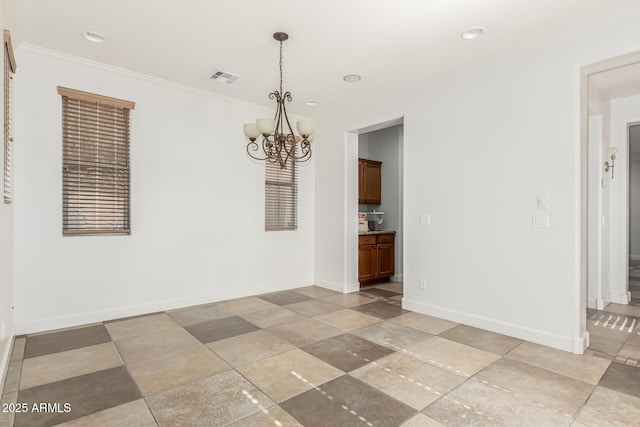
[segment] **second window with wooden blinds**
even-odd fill
[[[5,204],[11,204],[13,196],[12,170],[13,136],[13,75],[17,68],[12,45],[10,32],[7,29],[3,30],[4,44],[4,83],[3,87],[4,101],[4,139],[3,162],[3,198]]]
[[[136,105],[132,102],[65,88],[58,86],[58,92],[62,97],[63,149],[63,234],[95,234],[106,233],[129,234],[131,229],[130,224],[130,212],[129,113]]]
[[[274,163],[266,161],[265,186],[265,230],[296,230],[298,225],[297,221],[298,207],[298,166],[295,160],[289,158],[286,163],[284,169],[278,162]]]

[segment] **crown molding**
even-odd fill
[[[35,45],[27,43],[21,43],[19,49],[54,57],[85,65],[94,68],[108,71],[167,87],[173,88],[182,91],[214,99],[220,101],[271,112],[273,108],[262,105],[223,95],[214,92],[201,89],[142,73],[137,72],[91,60]]]

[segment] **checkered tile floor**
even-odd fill
[[[355,294],[341,294],[318,287],[308,287],[17,338],[2,394],[0,426],[216,426],[470,426],[574,426],[636,425],[640,415],[640,330],[637,324],[629,330],[629,320],[624,330],[606,328],[596,322],[605,312],[591,312],[588,322],[594,348],[580,356],[401,309],[401,285],[389,283],[371,287]],[[617,310],[639,310],[620,314],[628,319],[640,317],[640,307],[607,306],[606,318]]]

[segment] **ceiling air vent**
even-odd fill
[[[230,84],[239,79],[241,77],[240,76],[221,70],[215,70],[211,76],[210,77],[211,79]]]

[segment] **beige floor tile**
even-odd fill
[[[346,331],[350,331],[368,326],[372,324],[381,322],[383,320],[363,313],[361,313],[348,309],[343,309],[314,317],[314,319],[321,321],[329,325]]]
[[[621,427],[626,426],[630,427],[637,426],[639,421],[638,414],[640,410],[640,399],[638,398],[603,387],[596,387],[596,389],[578,415],[576,421],[590,427]]]
[[[123,339],[115,343],[122,357],[126,363],[135,363],[156,358],[162,356],[166,356],[178,351],[187,346],[201,344],[195,337],[185,330],[181,328],[171,328],[162,331]]]
[[[57,427],[92,427],[96,426],[105,427],[118,427],[125,426],[148,427],[158,426],[147,405],[143,399],[140,399],[104,410],[70,421],[57,425]]]
[[[417,410],[422,410],[428,405],[442,397],[446,393],[461,384],[465,379],[459,376],[410,357],[396,352],[364,366],[350,373],[354,377],[380,390]]]
[[[567,352],[528,342],[524,342],[506,355],[507,358],[513,359],[582,381],[592,384],[597,384],[609,365],[610,361],[599,357],[595,357],[587,355],[576,355]]]
[[[413,417],[408,420],[399,427],[445,427],[444,425],[433,419],[421,413],[418,413]]]
[[[423,314],[412,312],[391,319],[391,321],[397,323],[434,335],[436,335],[457,325],[457,323]]]
[[[22,362],[21,360],[13,360],[9,362],[9,366],[5,378],[4,387],[0,391],[3,393],[13,392],[18,390],[21,376]]]
[[[306,316],[312,317],[327,313],[336,311],[342,309],[343,307],[320,300],[310,300],[302,302],[286,305],[285,308],[292,310]]]
[[[322,340],[345,333],[342,330],[335,328],[317,320],[308,318],[305,318],[294,323],[286,323],[267,329],[267,331],[298,347],[303,347]]]
[[[201,343],[183,348],[179,351],[166,356],[126,365],[128,369],[144,396],[148,396],[209,376],[231,369],[226,363]]]
[[[226,301],[219,303],[220,307],[229,312],[234,314],[239,315],[256,311],[264,310],[270,308],[276,307],[278,306],[262,299],[255,297],[249,297],[247,298],[237,299]]]
[[[228,363],[235,367],[273,356],[280,353],[294,349],[295,347],[282,339],[266,331],[260,330],[207,344],[207,346]]]
[[[317,286],[307,286],[309,287],[296,288],[292,290],[301,294],[314,298],[321,298],[340,294],[339,292],[321,287]]]
[[[26,359],[23,361],[20,385],[21,390],[57,381],[119,366],[124,364],[113,343],[105,343],[98,345]]]
[[[26,340],[25,336],[20,338],[16,338],[14,342],[11,357],[11,361],[20,360],[22,360],[24,356],[25,344],[26,344]]]
[[[244,419],[230,425],[230,427],[263,427],[268,426],[291,427],[303,427],[298,421],[277,405],[274,405]]]
[[[559,413],[550,408],[539,405],[516,395],[482,383],[474,378],[471,378],[448,394],[427,407],[423,413],[430,417],[447,426],[462,427],[505,427],[524,426],[547,427],[568,427],[572,422],[572,418]]]
[[[619,352],[619,356],[629,357],[640,360],[640,345],[626,343]]]
[[[0,411],[0,427],[13,427],[15,418],[15,412],[11,411]],[[0,401],[0,405],[7,404],[13,404],[17,403],[17,399],[18,395],[17,391],[13,392],[2,394]]]
[[[374,302],[376,301],[376,299],[363,296],[359,294],[339,294],[327,297],[321,298],[321,300],[344,307],[349,308],[356,306]]]
[[[285,400],[340,376],[343,372],[332,366],[299,349],[295,349],[290,351],[237,368],[239,372],[257,386],[276,402],[281,402]]]
[[[218,304],[210,304],[201,306],[169,311],[167,314],[183,326],[189,326],[194,324],[227,317],[233,314],[225,310]]]
[[[227,425],[272,406],[273,402],[268,397],[235,371],[230,371],[198,380],[153,396],[147,399],[150,408],[161,426],[207,426]]]
[[[105,326],[111,336],[112,340],[116,341],[128,338],[157,332],[161,330],[176,328],[180,328],[180,325],[178,324],[165,313],[151,315],[138,317],[117,321],[105,323]]]
[[[425,340],[431,336],[425,332],[389,321],[385,321],[352,331],[353,334],[389,348],[400,351],[410,346]]]
[[[621,314],[623,314],[640,317],[640,307],[636,306],[629,305],[625,305],[610,303],[605,308],[606,311]]]
[[[522,398],[551,408],[561,413],[573,418],[592,393],[594,386],[585,382],[576,380],[553,372],[511,359],[502,358],[476,374],[474,378],[488,385],[517,394]]]
[[[415,357],[440,368],[464,377],[468,377],[474,374],[499,358],[499,356],[455,342],[435,336],[427,340],[407,348],[405,354]]]
[[[267,309],[244,314],[239,316],[259,327],[264,329],[284,323],[295,323],[305,318],[305,317],[297,313],[282,307],[277,306]]]

